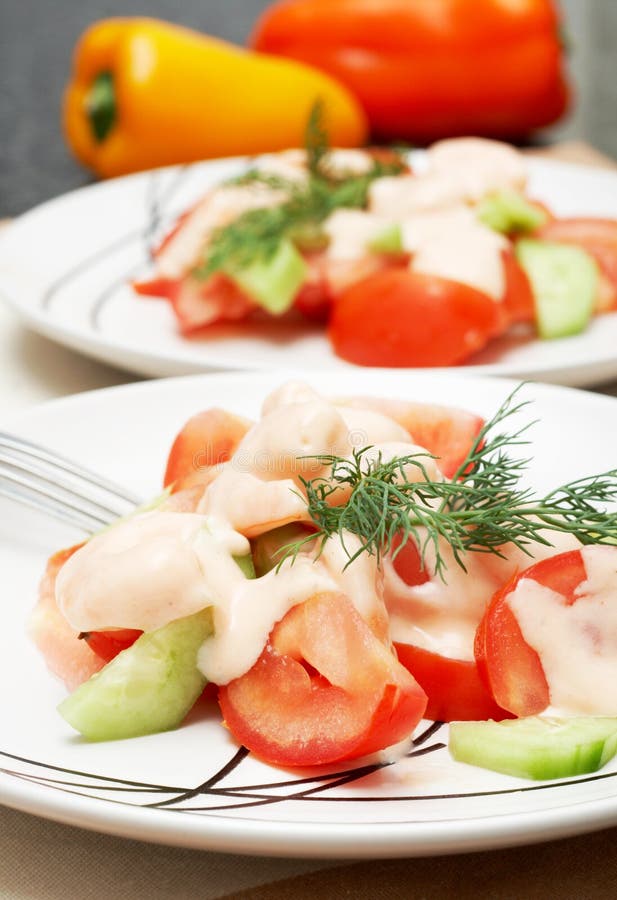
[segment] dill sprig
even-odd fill
[[[572,481],[537,499],[531,489],[518,485],[531,460],[511,457],[508,450],[529,443],[525,436],[533,421],[509,433],[499,427],[529,404],[515,400],[518,389],[509,396],[492,419],[485,424],[451,481],[432,480],[425,465],[434,456],[423,451],[385,461],[369,447],[354,451],[350,459],[329,455],[316,457],[330,472],[312,480],[301,479],[316,532],[306,540],[317,540],[321,549],[329,538],[337,534],[348,555],[348,566],[364,551],[378,558],[392,551],[394,557],[409,539],[415,540],[424,566],[428,549],[433,548],[436,574],[445,580],[446,566],[441,550],[441,540],[447,541],[459,566],[465,570],[464,554],[469,551],[492,553],[504,558],[503,545],[511,543],[531,556],[530,545],[534,542],[552,546],[544,531],[571,533],[584,544],[617,542],[617,515],[598,507],[617,499],[617,469]],[[344,544],[347,532],[357,536],[361,545],[352,554]],[[285,555],[296,556],[302,545],[289,545]],[[343,489],[348,499],[338,506],[337,496]],[[410,468],[419,479],[410,481]],[[401,542],[394,550],[395,539]]]
[[[317,99],[310,112],[305,132],[305,148],[307,156],[307,164],[309,173],[316,177],[321,176],[321,164],[329,149],[329,136],[323,121],[324,114],[322,101]]]
[[[401,173],[406,166],[402,158],[387,163],[376,159],[369,171],[361,175],[335,175],[328,166],[328,137],[322,122],[321,104],[316,104],[312,110],[306,130],[305,143],[307,154],[307,178],[301,182],[296,182],[253,169],[229,182],[235,184],[259,183],[283,191],[285,195],[280,204],[249,210],[225,226],[215,230],[209,243],[204,261],[192,272],[197,278],[205,278],[217,271],[239,271],[258,261],[268,260],[274,255],[281,241],[287,237],[301,246],[303,236],[307,233],[314,234],[333,211],[342,207],[362,209],[366,207],[369,186],[376,178]]]

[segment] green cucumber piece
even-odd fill
[[[531,239],[521,239],[516,246],[516,256],[528,276],[535,299],[538,333],[543,338],[550,339],[573,335],[585,330],[592,315],[599,284],[598,268],[593,258],[581,248],[569,245]]]
[[[304,259],[291,241],[284,238],[275,251],[268,259],[260,259],[241,269],[230,269],[227,273],[232,280],[257,303],[273,315],[281,315],[291,307],[298,291],[306,279],[308,269]]]
[[[59,705],[58,710],[65,720],[87,739],[94,741],[123,739],[172,729],[180,724],[203,690],[206,680],[196,665],[198,651],[205,640],[213,633],[212,614],[209,608],[194,615],[173,621],[155,631],[143,634],[133,645],[120,653],[99,672],[81,685]]]
[[[175,620],[155,631],[142,634],[133,645],[120,653],[101,670],[81,685],[59,705],[58,711],[73,728],[89,740],[96,741],[121,739],[156,733],[177,727],[192,707],[206,685],[206,678],[197,667],[197,655],[204,641],[213,634],[212,609],[208,608],[193,615]],[[246,578],[256,578],[252,555],[233,558]]]
[[[558,718],[546,717],[529,717],[503,721],[459,722],[450,724],[449,751],[456,760],[509,775],[538,780],[565,778],[596,771],[607,763],[617,752],[617,718],[591,717]]]
[[[399,224],[393,224],[388,226],[382,231],[377,234],[368,244],[368,249],[373,252],[387,254],[398,254],[404,251],[402,240],[402,233]]]
[[[498,232],[506,234],[519,233],[519,234],[532,232],[546,224],[548,217],[545,211],[538,206],[530,202],[521,194],[512,190],[502,190],[486,197],[480,202],[476,210],[476,214],[479,220],[490,228]]]
[[[253,559],[257,576],[260,577],[277,567],[284,555],[278,551],[290,544],[294,544],[306,538],[310,532],[298,524],[292,523],[269,531],[259,536],[252,541]]]
[[[247,579],[254,579],[256,575],[253,559],[250,553],[244,556],[234,556],[233,559]]]

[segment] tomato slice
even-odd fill
[[[251,423],[247,420],[221,409],[212,408],[197,414],[190,418],[176,437],[169,453],[164,479],[164,487],[173,486],[174,492],[190,487],[198,483],[206,483],[212,478],[212,468],[230,459],[242,439],[247,432]]]
[[[510,713],[498,706],[481,677],[476,663],[472,660],[453,659],[410,644],[395,642],[395,648],[400,661],[414,677],[427,695],[428,699],[426,717],[438,721],[460,721],[492,719],[496,720],[511,717]]]
[[[326,275],[326,255],[322,252],[304,253],[304,258],[308,268],[307,277],[298,292],[294,300],[294,308],[309,320],[323,323],[327,321],[330,311],[333,299],[332,293]]]
[[[574,550],[542,560],[517,575],[494,595],[477,630],[474,650],[480,674],[498,704],[518,716],[536,715],[549,705],[549,688],[539,655],[525,640],[515,615],[507,602],[508,595],[514,590],[521,579],[532,579],[562,595],[566,604],[575,602],[575,588],[587,578],[580,551]]]
[[[426,706],[426,696],[413,678],[374,634],[344,594],[322,593],[291,609],[274,629],[260,658],[250,671],[219,690],[219,701],[225,722],[236,739],[261,758],[273,764],[289,766],[317,765],[359,757],[387,747],[410,735],[422,717]]]
[[[422,567],[420,553],[414,541],[410,538],[402,544],[401,537],[397,535],[392,542],[392,564],[396,573],[407,585],[412,586],[423,584],[428,581],[430,577],[428,571]]]
[[[534,322],[536,316],[534,295],[528,277],[512,252],[504,252],[502,258],[503,258],[506,287],[503,304],[506,311],[512,322]]]
[[[132,645],[143,632],[139,630],[131,629],[118,629],[107,631],[94,631],[83,633],[80,635],[86,642],[91,650],[99,657],[107,662],[111,661],[118,654]]]
[[[369,276],[343,292],[334,305],[329,328],[329,336],[336,354],[358,365],[399,367],[414,366],[448,366],[462,362],[486,345],[504,326],[498,303],[482,292],[458,282],[405,269],[394,268]]]

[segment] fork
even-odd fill
[[[0,432],[0,495],[48,514],[89,533],[93,533],[132,511],[144,501],[125,489],[65,457],[37,444],[11,434]]]

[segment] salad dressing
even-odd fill
[[[95,536],[67,561],[58,575],[56,590],[57,605],[75,631],[106,630],[112,628],[155,630],[175,619],[190,615],[208,606],[226,584],[234,585],[245,579],[232,557],[249,554],[248,540],[230,528],[224,520],[213,520],[199,514],[152,511],[121,522]]]
[[[580,543],[573,535],[550,532],[551,547],[536,541],[528,546],[531,556],[513,545],[507,545],[502,549],[505,555],[504,559],[492,554],[469,552],[463,555],[467,573],[456,564],[451,547],[443,538],[439,539],[440,553],[446,564],[445,581],[435,575],[435,548],[431,545],[427,546],[426,563],[429,580],[419,585],[409,586],[401,579],[389,558],[384,559],[384,581],[385,601],[390,617],[393,640],[418,646],[435,653],[454,659],[473,660],[475,632],[487,605],[494,593],[512,578],[518,571],[526,569],[533,562],[564,552],[580,548]]]
[[[410,264],[411,270],[460,282],[485,293],[497,302],[502,302],[505,292],[505,277],[502,254],[508,247],[508,241],[501,235],[479,222],[471,209],[460,206],[454,208],[429,212],[406,219],[401,228],[403,248],[413,254]]]
[[[262,183],[238,186],[228,185],[216,188],[208,193],[187,216],[179,230],[169,238],[157,257],[157,278],[180,279],[203,259],[205,246],[216,228],[223,227],[244,213],[252,209],[276,206],[285,200],[286,196],[284,191],[272,188]]]
[[[470,202],[476,202],[489,193],[504,189],[524,190],[527,178],[526,166],[523,156],[512,146],[500,142],[478,138],[459,138],[439,141],[427,149],[426,155],[429,171],[436,175],[455,179],[459,186],[460,198]]]
[[[567,606],[561,594],[530,579],[522,578],[506,599],[517,619],[524,639],[539,654],[548,685],[552,712],[586,715],[617,715],[617,599],[614,588],[617,571],[615,547],[592,545],[580,549],[587,577],[578,587],[575,602]]]

